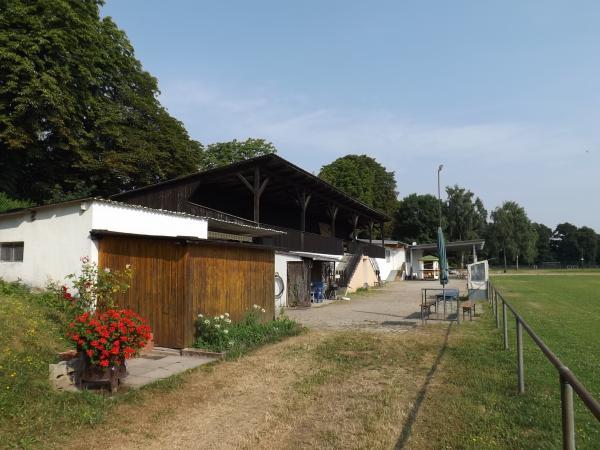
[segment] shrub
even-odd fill
[[[133,271],[129,263],[123,271],[115,270],[108,268],[99,268],[97,264],[89,261],[88,257],[82,257],[81,275],[71,274],[66,277],[71,280],[77,292],[76,300],[80,309],[84,311],[90,311],[96,308],[101,310],[114,309],[114,295],[120,293],[126,292],[129,288],[129,283],[133,275]],[[63,294],[72,296],[68,291],[66,287],[63,287]]]
[[[206,317],[199,313],[196,320],[196,329],[197,339],[195,345],[196,347],[219,352],[231,347],[235,344],[229,335],[231,323],[228,312],[221,315],[212,317]]]
[[[275,321],[265,321],[266,311],[258,305],[253,305],[252,309],[247,312],[239,323],[232,324],[227,313],[212,319],[199,315],[196,325],[198,337],[194,346],[213,351],[227,351],[228,356],[233,357],[238,356],[252,349],[268,343],[279,341],[285,337],[299,334],[302,328],[298,323],[282,315]]]

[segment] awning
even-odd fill
[[[315,253],[292,251],[288,253],[301,257],[308,258],[318,261],[339,262],[343,259],[343,255],[335,255]]]

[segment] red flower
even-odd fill
[[[72,330],[66,336],[81,349],[85,350],[87,356],[93,360],[93,364],[99,364],[103,367],[108,367],[112,365],[118,365],[120,360],[132,358],[140,349],[145,347],[147,343],[151,338],[151,329],[142,318],[130,310],[107,310],[109,311],[82,314],[69,325]]]

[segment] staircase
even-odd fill
[[[338,280],[338,285],[341,287],[348,287],[348,284],[352,278],[361,259],[363,255],[361,251],[357,253],[344,255],[343,259],[339,262],[336,268],[336,273],[340,275],[340,277]]]

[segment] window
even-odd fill
[[[12,262],[23,261],[24,247],[24,242],[13,242],[11,243],[0,243],[0,261],[5,262]]]
[[[391,250],[387,249],[385,250],[386,262],[390,262],[391,256]]]

